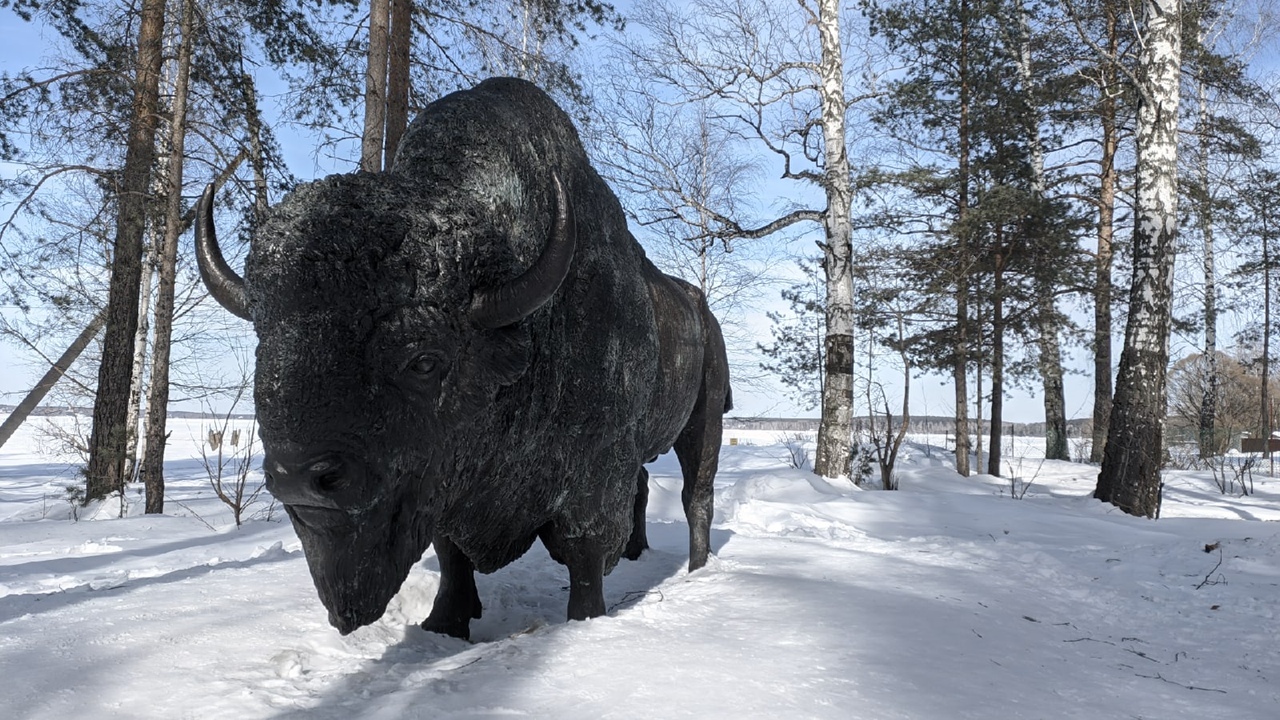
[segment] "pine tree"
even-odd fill
[[[1014,334],[1039,338],[1039,347],[1026,349],[1037,357],[1047,386],[1061,373],[1055,336],[1061,317],[1052,304],[1073,264],[1073,218],[1068,205],[1050,195],[1041,105],[1062,92],[1060,76],[1033,68],[1051,65],[1052,60],[1034,61],[1030,54],[1030,11],[1024,3],[954,1],[948,4],[901,2],[872,7],[874,26],[908,68],[901,79],[891,84],[875,119],[884,132],[899,141],[906,164],[870,175],[868,181],[899,189],[892,193],[881,224],[907,228],[919,239],[904,246],[900,256],[911,274],[909,284],[928,289],[934,304],[931,322],[919,323],[911,347],[918,365],[950,372],[956,391],[956,469],[963,474],[969,473],[969,376],[977,378],[981,423],[983,376],[991,374],[992,441],[987,471],[1000,472],[1002,405],[1010,365],[1007,339]]]
[[[162,513],[164,508],[164,484],[163,467],[170,380],[169,375],[176,282],[176,268],[179,237],[183,230],[182,195],[192,52],[196,31],[196,12],[193,0],[182,0],[179,24],[180,39],[176,59],[176,75],[168,121],[169,131],[166,182],[163,242],[158,249],[157,273],[159,280],[155,309],[155,340],[152,360],[145,451],[141,474],[145,489],[145,512]]]
[[[106,327],[94,406],[89,461],[86,470],[86,500],[96,500],[123,489],[127,436],[127,420],[132,372],[133,346],[138,320],[142,238],[146,228],[152,162],[154,158],[165,7],[165,0],[142,0],[132,92],[133,96],[124,166],[116,190],[118,213],[116,236],[113,249]]]

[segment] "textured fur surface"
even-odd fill
[[[570,573],[569,617],[586,617],[603,613],[602,576],[618,561],[628,540],[643,542],[642,463],[675,446],[685,470],[685,504],[690,521],[692,569],[706,561],[721,416],[728,402],[728,369],[718,326],[699,290],[659,273],[630,234],[617,198],[590,166],[569,118],[540,89],[520,80],[494,79],[434,102],[411,124],[388,173],[333,176],[299,188],[274,209],[253,239],[244,282],[258,341],[255,394],[270,489],[281,499],[298,530],[315,583],[335,627],[344,633],[378,618],[428,544],[435,542],[444,577],[427,628],[466,637],[468,620],[481,612],[471,571],[492,572],[523,554],[538,537]],[[548,241],[558,206],[553,177],[562,182],[576,220],[577,244],[568,274],[548,302],[513,325],[490,330],[471,322],[467,309],[477,291],[511,281],[535,261]]]

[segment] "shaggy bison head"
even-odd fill
[[[519,321],[547,302],[567,274],[576,241],[572,210],[559,177],[547,175],[541,188],[516,194],[541,198],[541,218],[532,217],[516,203],[503,210],[476,193],[450,192],[448,197],[426,197],[406,177],[388,173],[335,176],[299,188],[274,208],[254,234],[243,280],[223,259],[213,230],[213,187],[207,189],[198,206],[197,253],[201,273],[213,297],[234,314],[252,321],[258,338],[254,395],[263,445],[267,488],[282,502],[302,542],[313,579],[333,625],[344,634],[378,618],[432,538],[442,486],[455,481],[454,474],[497,394],[524,374],[530,360],[529,338]],[[536,230],[542,250],[524,272],[507,236]]]

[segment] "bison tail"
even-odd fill
[[[724,413],[728,413],[733,407],[732,388],[726,383],[726,389],[724,409]]]

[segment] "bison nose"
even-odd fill
[[[338,508],[338,494],[351,485],[354,475],[352,464],[347,462],[337,453],[320,453],[308,452],[303,449],[284,448],[274,451],[268,451],[263,461],[267,490],[284,504]]]

